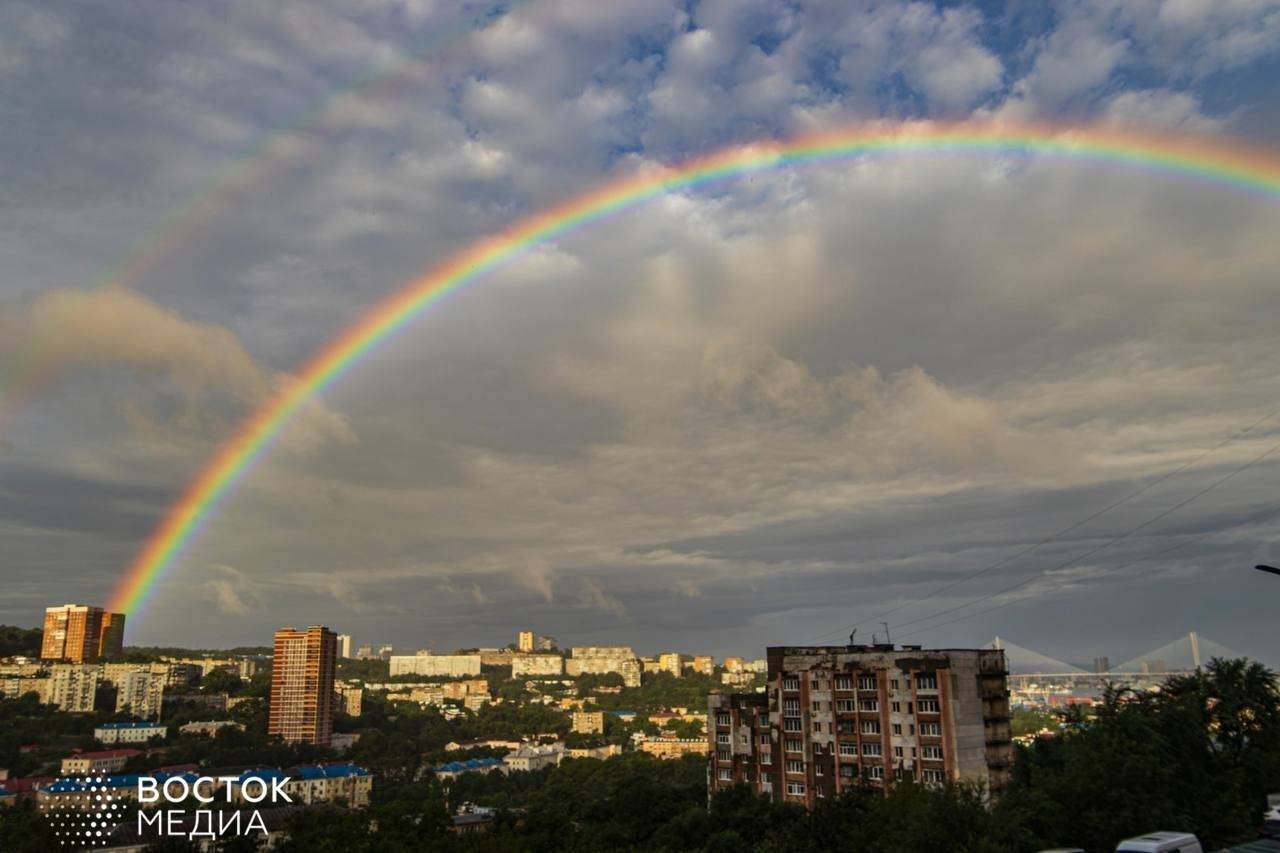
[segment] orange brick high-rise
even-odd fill
[[[117,656],[121,653],[125,614],[106,612],[100,607],[70,604],[47,608],[44,623],[41,657],[47,660],[59,660],[79,663]]]
[[[337,635],[324,626],[312,626],[305,630],[286,627],[276,632],[274,639],[273,666],[268,728],[268,734],[279,735],[288,742],[304,741],[326,746],[330,745],[334,707],[334,681],[337,651]]]

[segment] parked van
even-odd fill
[[[1195,835],[1184,833],[1162,831],[1150,833],[1121,841],[1116,849],[1116,853],[1203,853],[1203,848]]]

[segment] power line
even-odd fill
[[[896,628],[902,628],[962,610],[1019,589],[1037,580],[1048,572],[1059,571],[1093,555],[1159,521],[1191,503],[1262,461],[1280,449],[1280,443],[1276,443],[1249,461],[1234,469],[1212,483],[1139,524],[1073,558],[992,593],[977,597],[967,602],[894,626]],[[980,614],[974,613],[952,621],[960,621]],[[929,627],[941,627],[943,623]]]
[[[923,603],[960,585],[1004,566],[1060,538],[1139,496],[1172,477],[1185,471],[1228,444],[1245,436],[1264,423],[1280,415],[1280,409],[1276,409],[1249,425],[1229,435],[1216,444],[1180,466],[1165,473],[1134,491],[1064,528],[1020,550],[1009,556],[932,590],[919,598],[915,598],[882,612],[876,616],[862,620],[822,635],[819,640],[859,628],[868,623],[875,623],[896,612]]]
[[[1149,561],[1190,546],[1210,536],[1241,525],[1232,525],[1225,528],[1207,531],[1159,552],[1136,559],[1104,571],[1102,574],[1108,575],[1116,573],[1139,563]],[[916,636],[922,633],[1019,604],[1029,602],[1030,598],[1023,597],[964,615],[936,624],[922,627],[903,635],[907,637]],[[1063,585],[1059,584],[1057,588],[1061,589]]]

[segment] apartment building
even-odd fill
[[[144,666],[126,671],[115,677],[114,683],[117,688],[115,711],[126,712],[145,720],[152,720],[160,718],[163,702],[164,690],[167,678],[165,673],[154,671]]]
[[[564,661],[561,655],[552,653],[521,653],[513,656],[511,662],[513,677],[534,676],[560,676],[564,670]]]
[[[448,655],[435,655],[428,651],[420,651],[414,655],[390,655],[390,676],[411,675],[438,676],[455,677],[480,675],[482,670],[482,662],[480,654]]]
[[[149,722],[108,722],[94,728],[94,738],[105,745],[131,743],[146,743],[153,738],[163,738],[167,737],[168,730],[167,726]]]
[[[604,713],[599,711],[592,712],[580,711],[574,711],[571,718],[572,723],[571,730],[576,733],[593,734],[604,732]]]
[[[46,608],[43,630],[41,658],[48,660],[60,660],[76,663],[88,662],[120,654],[122,648],[125,614],[104,611],[101,607],[71,604]]]
[[[101,680],[101,667],[91,664],[57,664],[52,667],[49,682],[49,704],[57,705],[63,712],[92,712],[95,707],[96,692]]]
[[[330,743],[334,705],[334,679],[337,650],[337,635],[324,626],[313,626],[305,630],[287,627],[276,632],[274,639],[272,679],[267,733],[281,736],[286,742],[304,741],[327,747]]]
[[[864,646],[769,647],[766,692],[739,694],[714,693],[709,697],[708,744],[711,751],[711,791],[742,783],[771,798],[812,807],[817,798],[834,796],[854,785],[886,786],[896,779],[912,779],[923,784],[974,780],[997,792],[1005,786],[1013,756],[1010,730],[1006,664],[1003,651],[992,649],[923,650],[919,647]]]

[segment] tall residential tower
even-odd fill
[[[326,746],[330,745],[334,707],[334,682],[337,652],[337,635],[324,626],[312,626],[303,631],[288,626],[276,632],[274,639],[273,665],[268,727],[268,734],[280,735],[286,742],[304,741]]]

